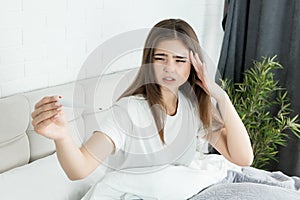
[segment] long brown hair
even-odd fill
[[[180,19],[166,19],[158,23],[153,27],[148,35],[143,51],[142,64],[134,81],[128,88],[119,98],[134,95],[142,95],[148,102],[150,109],[154,105],[160,105],[165,109],[164,103],[162,101],[162,97],[160,87],[157,83],[152,65],[155,48],[156,48],[159,42],[166,40],[174,39],[182,41],[188,49],[196,53],[202,58],[198,39],[192,27],[186,22]],[[200,118],[203,124],[204,128],[210,127],[211,121],[211,112],[210,114],[211,104],[210,97],[202,88],[195,84],[197,75],[192,65],[191,67],[190,73],[187,81],[181,86],[179,88],[184,94],[194,100],[198,106],[198,110]],[[151,109],[162,144],[165,144],[164,135],[165,113],[160,111],[157,109]]]

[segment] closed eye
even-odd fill
[[[159,57],[154,57],[154,60],[160,60],[164,61],[166,59]]]
[[[180,62],[185,63],[187,61],[185,60],[176,60],[176,62]]]

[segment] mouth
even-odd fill
[[[168,77],[170,76],[166,77],[163,77],[162,80],[167,83],[171,83],[176,81],[177,80],[172,77]]]

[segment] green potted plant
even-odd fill
[[[252,166],[257,168],[264,169],[271,159],[277,161],[276,156],[278,152],[278,145],[285,146],[288,135],[288,131],[290,131],[300,139],[300,125],[298,122],[298,115],[291,117],[292,108],[291,110],[287,91],[279,85],[279,81],[275,81],[273,70],[284,68],[275,60],[276,56],[272,58],[267,58],[263,57],[261,62],[255,61],[253,62],[254,66],[245,71],[243,82],[239,83],[233,83],[229,79],[222,80],[222,87],[228,94],[231,100],[242,120],[249,134],[251,140],[255,158]]]

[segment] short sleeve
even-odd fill
[[[101,117],[96,114],[94,116],[94,122],[92,126],[93,134],[84,144],[84,146],[88,151],[90,153],[98,158],[99,152],[103,151],[102,150],[103,146],[101,141],[96,142],[99,138],[97,135],[97,131],[103,133],[111,139],[115,146],[115,148],[112,154],[116,154],[119,150],[124,148],[125,140],[127,136],[132,130],[132,124],[128,112],[127,105],[121,102],[118,102],[111,107],[106,113],[104,117]]]

